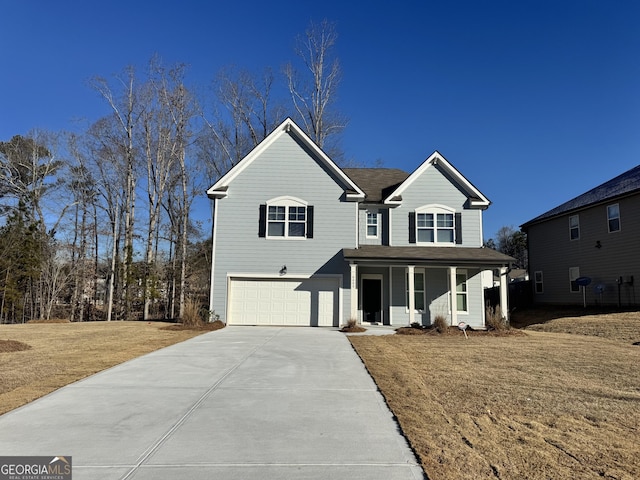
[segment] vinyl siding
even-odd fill
[[[529,226],[528,231],[529,253],[529,264],[531,275],[537,271],[543,271],[544,287],[544,294],[534,294],[534,300],[538,303],[561,304],[583,304],[582,292],[571,293],[569,282],[569,267],[579,267],[581,276],[591,277],[592,281],[585,291],[587,303],[592,305],[598,303],[614,305],[618,304],[618,285],[616,281],[617,277],[634,276],[634,285],[623,284],[620,288],[620,300],[622,305],[638,304],[640,300],[638,284],[640,277],[640,195],[636,195],[608,202]],[[608,233],[607,206],[615,203],[619,204],[621,229],[617,232]],[[569,216],[579,214],[580,238],[572,241],[569,237]],[[605,288],[601,296],[594,291],[594,287],[601,285]],[[596,248],[596,242],[600,242],[601,248]]]
[[[462,214],[462,242],[461,247],[482,247],[482,210],[464,208],[468,200],[466,194],[457,188],[451,179],[435,165],[426,169],[423,174],[412,183],[402,194],[402,205],[394,210],[392,216],[392,239],[394,246],[409,246],[409,213],[422,206],[434,204],[442,205],[452,209]]]
[[[381,208],[373,206],[370,207],[366,206],[359,209],[359,223],[358,227],[359,235],[359,245],[389,245],[388,235],[389,215],[389,210],[386,208]],[[378,213],[378,234],[377,238],[367,238],[367,213]]]
[[[430,268],[425,269],[426,296],[425,300],[429,311],[414,314],[415,321],[425,325],[430,325],[437,315],[444,315],[451,323],[448,269],[442,268]],[[480,328],[484,327],[484,314],[482,310],[484,303],[484,291],[482,285],[480,271],[467,269],[468,307],[469,313],[457,312],[458,322],[462,321],[473,327]],[[392,269],[391,313],[393,325],[401,326],[409,324],[409,314],[406,302],[406,268],[402,267]],[[417,264],[416,269],[422,268]]]
[[[287,275],[340,274],[345,278],[343,305],[349,306],[348,281],[348,266],[341,256],[341,248],[356,246],[356,205],[343,200],[343,190],[334,180],[329,172],[311,156],[309,152],[290,135],[282,135],[264,152],[233,180],[229,187],[227,197],[216,200],[217,222],[215,226],[216,244],[213,285],[213,308],[222,320],[226,322],[227,277],[228,273],[260,274],[277,276],[282,266],[287,265]],[[314,207],[314,239],[258,238],[259,205],[279,196],[292,196],[305,201]]]

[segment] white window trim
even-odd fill
[[[465,269],[456,269],[456,278],[455,285],[456,283],[455,302],[455,306],[457,314],[464,315],[469,315],[469,280],[468,271]],[[458,294],[465,294],[466,300],[467,310],[459,310],[457,307],[457,300]],[[457,279],[457,275],[464,275],[465,279],[464,283],[465,285],[465,292],[458,292],[457,287],[458,286]]]
[[[267,201],[266,204],[266,228],[265,237],[266,239],[289,240],[299,241],[300,240],[306,240],[307,230],[307,224],[306,226],[308,211],[307,213],[308,202],[305,201],[296,197],[288,196],[280,196]],[[304,236],[289,236],[289,207],[305,207]],[[284,236],[279,236],[269,235],[269,207],[275,207],[273,206],[285,207],[284,232]]]
[[[608,233],[616,233],[621,231],[621,216],[619,203],[615,203],[613,204],[607,205],[606,210],[607,221],[607,225]],[[617,217],[610,217],[609,214],[609,208],[616,206],[617,208],[618,213]],[[618,222],[618,229],[616,230],[611,230],[610,227],[610,221],[617,218]]]
[[[535,271],[534,274],[534,293],[539,295],[544,294],[544,285],[543,272],[541,271]],[[538,284],[541,285],[541,290],[539,293],[536,288]],[[538,274],[540,278],[540,280],[538,280],[538,279]]]
[[[455,246],[456,239],[455,238],[456,233],[455,216],[456,210],[444,205],[438,204],[430,204],[417,208],[415,211],[416,218],[415,225],[416,230],[415,233],[416,244],[425,245],[450,246]],[[438,242],[437,213],[444,214],[451,214],[453,217],[453,228],[451,229],[453,234],[453,242]],[[421,214],[434,214],[434,225],[433,229],[434,233],[434,242],[422,242],[419,240],[418,215]],[[447,228],[446,231],[451,230]]]
[[[413,312],[422,314],[428,311],[428,308],[426,302],[426,291],[427,283],[426,270],[425,268],[415,267],[414,270],[414,276],[417,274],[423,274],[423,284],[424,288],[423,293],[423,302],[425,309],[421,309],[415,308]],[[408,297],[408,292],[409,288],[408,281],[408,276],[409,272],[407,267],[404,269],[405,289],[404,287],[405,298],[405,313],[409,313],[409,306],[407,301]],[[414,295],[416,291],[414,286]],[[415,286],[415,280],[414,283]]]
[[[365,213],[365,234],[367,239],[379,239],[380,223],[380,213],[366,210]],[[374,224],[369,224],[369,215],[373,215],[375,219],[376,235],[369,235],[369,226],[374,226]]]
[[[575,241],[580,239],[580,224],[579,215],[575,214],[577,215],[571,215],[569,218],[569,237],[570,241]],[[571,233],[574,228],[577,229],[578,234],[576,238],[572,238],[572,237]],[[574,218],[576,219],[576,224],[574,227],[571,223]]]

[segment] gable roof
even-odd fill
[[[287,118],[277,127],[248,154],[224,175],[212,186],[207,191],[207,196],[214,199],[227,197],[229,184],[279,138],[284,135],[292,135],[299,139],[314,155],[317,160],[321,163],[334,175],[336,179],[345,191],[347,200],[361,200],[365,197],[365,193],[313,142],[291,118]]]
[[[409,177],[408,173],[400,169],[380,168],[344,168],[343,170],[351,180],[352,180],[364,191],[366,196],[364,201],[368,203],[381,203],[383,199]]]
[[[525,228],[529,225],[590,206],[629,194],[636,192],[640,192],[640,164],[616,177],[572,199],[562,204],[523,224],[520,228]]]
[[[470,206],[485,209],[491,204],[490,200],[485,196],[441,155],[437,150],[432,155],[427,158],[423,163],[396,188],[389,193],[384,199],[383,203],[391,205],[400,205],[402,202],[402,193],[418,178],[430,167],[437,165],[447,173],[469,197]]]

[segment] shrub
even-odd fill
[[[506,319],[502,313],[500,305],[494,307],[488,306],[486,309],[486,314],[485,321],[487,328],[498,331],[507,329],[508,327]]]
[[[184,313],[181,319],[183,325],[188,326],[197,326],[203,324],[206,320],[202,313],[202,309],[199,303],[195,299],[191,298],[187,298],[185,301]]]
[[[448,327],[449,327],[446,317],[442,315],[436,315],[433,322],[433,326],[438,333],[444,333],[448,331]]]
[[[343,326],[340,330],[341,332],[352,333],[364,332],[367,329],[358,324],[356,318],[350,318],[347,323],[347,324]]]

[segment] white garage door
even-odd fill
[[[262,279],[232,278],[230,282],[228,317],[228,323],[236,325],[280,325],[303,326],[331,326],[338,325],[338,280],[334,278],[288,279]]]

